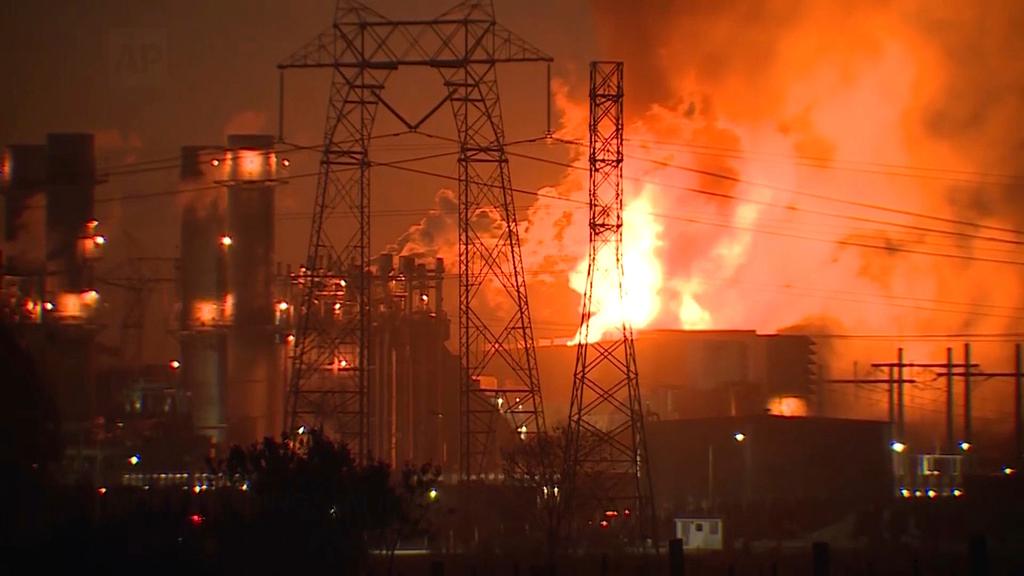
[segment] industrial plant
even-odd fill
[[[309,21],[303,41],[266,66],[275,102],[213,140],[198,123],[187,140],[162,143],[174,156],[116,156],[126,145],[102,130],[5,132],[2,167],[3,246],[0,273],[6,385],[17,392],[11,426],[23,430],[11,469],[62,494],[87,494],[80,516],[99,529],[174,501],[179,544],[197,559],[234,549],[229,523],[302,522],[289,545],[334,554],[323,566],[382,566],[431,571],[498,570],[498,559],[576,570],[631,573],[662,562],[680,576],[685,562],[724,572],[776,569],[806,552],[817,576],[833,565],[891,574],[961,556],[973,571],[987,561],[1012,563],[1024,536],[1010,519],[1022,508],[1018,470],[1024,467],[1024,365],[1017,271],[962,287],[974,270],[1023,265],[1014,254],[1024,231],[992,211],[973,220],[903,202],[946,186],[1019,186],[1019,173],[988,167],[919,168],[920,156],[856,163],[820,142],[858,128],[813,111],[755,124],[723,97],[657,94],[648,67],[615,41],[564,67],[538,42],[553,35],[501,24],[506,3],[466,0],[430,19],[383,13],[370,2],[338,0],[322,33]],[[894,178],[892,198],[849,192],[846,178]],[[632,21],[616,7],[595,7],[595,29],[609,34]],[[872,567],[855,554],[890,554],[906,563]],[[787,154],[757,152],[766,125],[765,142],[795,142]],[[234,83],[235,63],[220,61],[217,82]],[[859,107],[857,85],[836,101]],[[434,207],[422,207],[419,189],[437,193]],[[964,268],[931,268],[934,259]]]

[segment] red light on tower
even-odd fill
[[[202,515],[198,514],[192,514],[189,518],[190,523],[194,526],[198,527],[198,526],[202,525],[205,519]]]

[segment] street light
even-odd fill
[[[890,445],[892,450],[897,453],[902,453],[907,449],[907,445],[899,441],[894,441]]]
[[[965,440],[959,443],[959,446],[962,451],[966,452],[970,450],[972,446],[970,442],[969,442]]]
[[[733,436],[736,441],[741,443],[746,439],[746,435],[742,432],[738,432],[733,435]]]

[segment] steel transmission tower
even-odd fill
[[[587,283],[584,298],[569,415],[569,447],[566,466],[569,496],[574,505],[600,512],[615,510],[623,517],[629,516],[638,536],[653,537],[654,511],[632,328],[624,315],[618,331],[603,341],[591,333],[590,319],[595,312],[595,285],[615,283],[620,301],[624,300],[622,259],[623,199],[622,181],[623,145],[623,64],[619,62],[592,62],[590,67],[589,196],[589,225],[590,233]]]
[[[332,26],[278,67],[282,68],[327,68],[333,71],[322,157],[305,267],[300,276],[303,288],[288,394],[290,431],[305,423],[333,428],[363,456],[368,428],[367,389],[371,367],[368,345],[372,328],[370,284],[365,280],[370,264],[370,147],[375,117],[380,105],[413,132],[447,104],[453,111],[459,142],[459,340],[461,360],[461,472],[466,479],[482,472],[493,445],[497,420],[503,412],[523,437],[544,430],[541,394],[503,128],[495,65],[513,62],[551,62],[551,58],[495,22],[491,2],[465,1],[431,21],[391,21],[356,0],[339,0]],[[390,74],[403,65],[436,68],[447,90],[443,98],[418,122],[408,122],[385,100],[384,87]],[[349,213],[356,224],[353,234],[339,242],[325,224],[332,214]],[[481,387],[480,379],[498,363],[503,363],[514,381],[504,386]],[[506,297],[510,306],[498,312],[484,302],[485,293]]]

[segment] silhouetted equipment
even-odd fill
[[[946,371],[936,375],[940,377],[945,377],[947,381],[947,441],[950,445],[948,450],[955,450],[958,443],[960,450],[966,452],[971,445],[973,429],[971,406],[972,387],[975,379],[984,380],[995,378],[1012,378],[1014,383],[1013,401],[1014,405],[1014,459],[1019,461],[1024,460],[1024,424],[1021,419],[1024,412],[1024,398],[1022,398],[1022,383],[1024,383],[1024,357],[1022,357],[1022,344],[1016,343],[1014,349],[1014,370],[1001,372],[986,371],[978,369],[981,365],[970,362],[971,352],[971,343],[964,343],[964,363],[953,363],[953,348],[947,348],[948,365]],[[953,391],[955,377],[963,378],[964,411],[963,418],[963,437],[960,442],[954,443],[954,428]],[[954,368],[962,368],[963,372],[956,372]]]
[[[830,569],[830,551],[828,542],[817,541],[812,543],[813,571],[813,576],[828,576]]]
[[[52,133],[47,135],[45,145],[10,146],[5,152],[3,163],[3,191],[8,204],[5,217],[4,265],[2,271],[3,315],[15,324],[31,349],[44,381],[50,385],[72,460],[84,463],[86,451],[84,445],[91,432],[96,413],[95,366],[97,325],[94,318],[102,296],[95,286],[94,263],[101,255],[105,238],[99,234],[94,212],[94,195],[97,179],[94,136],[87,133]]]
[[[288,432],[304,424],[320,426],[349,443],[361,458],[369,449],[371,373],[379,368],[369,352],[374,328],[371,283],[366,277],[370,268],[370,146],[375,118],[380,105],[413,131],[448,102],[455,116],[459,142],[459,347],[461,359],[461,474],[466,479],[480,475],[494,444],[497,398],[505,399],[503,411],[523,437],[541,432],[545,429],[524,273],[504,139],[495,64],[510,62],[549,62],[551,58],[496,23],[490,2],[464,1],[433,20],[393,22],[356,0],[339,0],[330,28],[278,66],[282,68],[327,68],[333,72],[321,161],[306,259],[299,278],[303,284],[288,393]],[[390,74],[402,66],[432,67],[440,73],[447,93],[422,120],[410,124],[384,98],[382,93]],[[326,226],[331,216],[349,214],[355,223],[353,233],[340,239]],[[513,379],[490,388],[482,384],[494,363],[510,366]],[[493,289],[507,297],[512,306],[502,311],[485,310],[484,296]],[[485,214],[504,225],[479,228]]]
[[[669,550],[670,576],[684,576],[685,570],[683,543],[682,539],[678,538],[669,539]]]
[[[144,346],[147,318],[151,296],[155,294],[160,285],[174,285],[178,282],[177,273],[180,267],[178,258],[148,257],[131,257],[121,261],[98,275],[97,282],[104,286],[110,286],[123,290],[126,298],[120,324],[120,334],[118,347],[119,359],[123,368],[136,375],[140,374],[144,364]]]
[[[867,378],[863,379],[829,380],[828,383],[852,383],[856,384],[889,383],[889,421],[892,426],[892,439],[905,441],[906,432],[905,427],[905,416],[904,385],[913,384],[918,380],[904,377],[905,369],[921,368],[946,368],[948,372],[937,374],[951,379],[947,380],[947,421],[948,449],[953,449],[952,382],[951,378],[953,368],[964,368],[967,372],[981,365],[970,363],[969,358],[963,363],[954,363],[951,348],[947,349],[947,357],[946,362],[905,362],[903,354],[903,348],[898,348],[898,358],[896,362],[875,362],[870,365],[878,369],[888,369],[888,380]]]
[[[632,521],[636,538],[653,538],[655,517],[632,328],[625,316],[615,331],[605,338],[591,332],[591,317],[600,312],[600,306],[624,306],[622,255],[623,64],[619,62],[592,62],[590,68],[590,118],[589,259],[569,413],[569,448],[567,452],[565,470],[569,498],[575,504],[595,511],[629,509],[638,512]],[[595,283],[617,283],[618,302],[595,302]],[[584,495],[579,481],[585,477],[589,493]],[[615,258],[606,260],[609,251]]]
[[[969,539],[968,546],[968,568],[970,576],[987,576],[990,572],[988,548],[987,537],[983,534],[972,534]]]
[[[781,509],[798,508],[831,514],[830,521],[838,521],[854,511],[884,504],[893,499],[892,454],[886,422],[842,418],[790,417],[762,414],[753,416],[704,418],[652,421],[647,423],[651,475],[660,508],[668,510],[686,510],[697,516],[713,516],[724,511],[747,509],[763,510],[774,505]],[[741,518],[727,517],[731,538],[737,537],[741,528],[755,528],[743,523],[753,520],[756,515]],[[769,519],[762,531],[747,536],[759,538],[777,528],[776,519]]]

